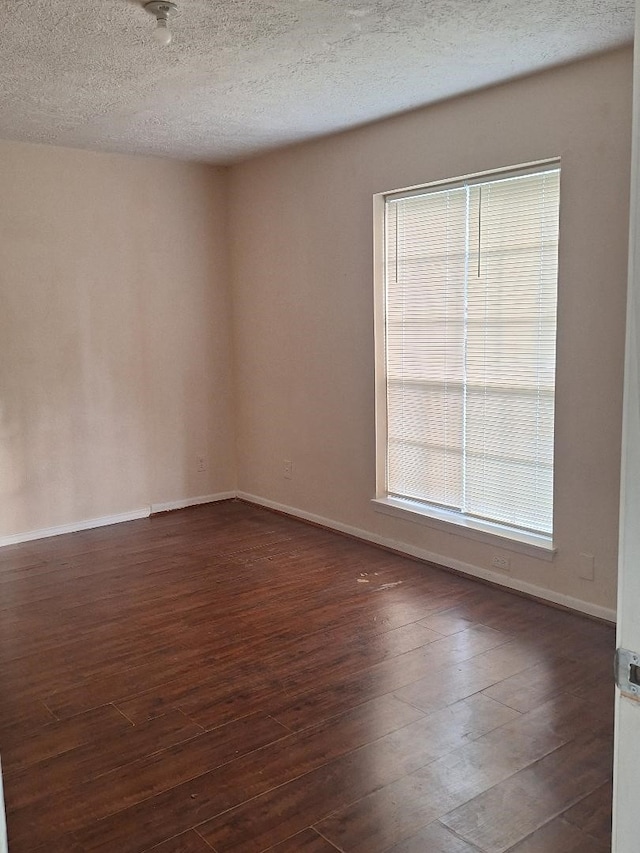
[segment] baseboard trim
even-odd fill
[[[487,570],[480,567],[384,537],[311,513],[258,496],[244,492],[237,492],[238,499],[286,514],[389,549],[405,555],[441,565],[467,576],[478,579],[572,610],[609,622],[616,623],[616,611],[529,583],[524,581]]]
[[[215,494],[188,498],[170,502],[154,504],[150,506],[118,514],[79,521],[53,527],[33,530],[7,536],[0,536],[0,547],[17,544],[60,535],[82,531],[145,518],[158,513],[185,508],[192,506],[237,498],[237,494],[234,490]]]
[[[236,498],[237,494],[234,490],[215,494],[188,498],[164,503],[152,504],[150,510],[151,515],[190,507],[203,504],[212,503]]]
[[[92,529],[150,517],[150,507],[146,507],[118,514],[79,521],[53,527],[28,531],[22,533],[0,537],[0,547],[71,533]]]

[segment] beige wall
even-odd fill
[[[609,608],[615,606],[615,593],[630,147],[631,50],[622,50],[337,136],[263,157],[231,169],[230,192],[237,384],[239,487],[241,491],[485,570],[500,549],[462,536],[375,513],[370,502],[375,490],[372,264],[372,195],[377,192],[560,155],[562,159],[561,246],[560,256],[555,539],[558,551],[553,563],[511,552],[511,578]],[[579,553],[596,555],[596,579],[592,582],[578,578]],[[283,459],[294,461],[293,479],[283,479]]]
[[[0,537],[130,511],[157,503],[233,489],[235,485],[232,409],[228,275],[226,255],[226,175],[222,170],[150,159],[106,155],[31,145],[0,143]],[[197,473],[197,455],[208,457],[207,473]]]

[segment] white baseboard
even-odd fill
[[[149,517],[150,513],[149,506],[124,513],[79,521],[53,527],[28,531],[21,533],[0,537],[0,547],[71,533],[77,532]]]
[[[511,577],[507,577],[501,574],[391,539],[386,538],[345,524],[244,492],[237,492],[238,498],[326,527],[416,558],[444,566],[471,577],[481,579],[582,613],[611,622],[616,623],[616,611]]]
[[[208,503],[217,502],[236,498],[237,494],[234,490],[210,495],[188,498],[164,503],[152,504],[150,509],[151,515],[158,513],[170,511]]]
[[[48,528],[33,530],[7,536],[0,536],[0,547],[17,544],[60,535],[146,518],[156,513],[185,508],[197,505],[236,498],[236,491],[230,491],[211,495],[193,497],[165,503],[161,503],[123,513],[75,522]]]

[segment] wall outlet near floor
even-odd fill
[[[202,473],[206,472],[207,468],[207,460],[205,456],[201,455],[196,457],[197,467],[197,472]]]
[[[505,556],[498,555],[494,555],[491,562],[491,566],[499,571],[506,572],[510,571],[510,561],[509,557]]]
[[[579,556],[579,560],[578,577],[585,580],[592,581],[594,580],[595,572],[595,559],[593,554],[581,553]]]
[[[283,465],[283,475],[285,479],[292,479],[293,473],[293,462],[290,460],[284,460]]]

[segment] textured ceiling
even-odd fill
[[[335,0],[179,0],[179,15],[172,20],[174,44],[162,48],[151,37],[155,22],[136,0],[0,0],[0,137],[116,151],[153,154],[226,163],[263,150],[348,127],[626,43],[632,40],[634,0]]]

